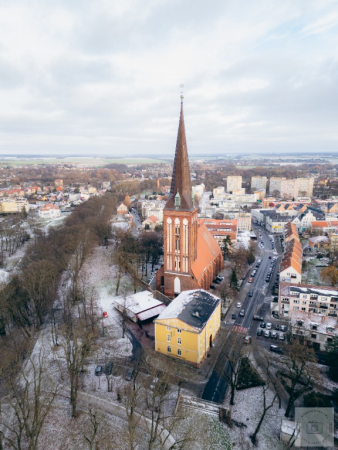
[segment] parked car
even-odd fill
[[[129,368],[131,369],[128,369],[127,374],[126,372],[125,379],[126,381],[130,381],[133,377],[134,373],[134,369],[133,368]]]
[[[287,331],[287,326],[283,325],[280,325],[280,331],[285,332]]]
[[[285,340],[285,335],[283,333],[279,333],[279,340],[285,341],[283,340]]]
[[[276,339],[278,338],[278,333],[276,331],[272,331],[271,334],[271,338]]]
[[[264,331],[260,328],[258,328],[257,332],[257,336],[262,336],[263,332]]]
[[[235,320],[236,318],[236,314],[232,314],[231,316],[232,317],[230,318]]]
[[[103,369],[102,365],[98,365],[97,367],[96,365],[95,371],[95,375],[97,376],[101,376],[103,373]]]
[[[270,345],[270,351],[278,353],[284,353],[283,349],[275,345]]]
[[[269,330],[271,330],[272,326],[272,324],[271,323],[267,323],[266,325],[266,329]]]
[[[280,325],[279,324],[275,324],[275,329],[278,330],[280,329]]]
[[[248,281],[248,283],[252,283],[253,282],[253,278],[251,276]]]
[[[253,290],[250,290],[248,294],[248,297],[252,297],[253,295]]]
[[[265,330],[264,333],[264,337],[265,337],[269,338],[271,333],[270,332],[269,330]]]
[[[254,315],[253,318],[253,320],[257,320],[262,321],[264,320],[264,318],[258,315]]]
[[[210,289],[215,290],[216,289],[214,285],[212,285],[211,284]]]
[[[246,336],[244,339],[245,344],[249,344],[253,341],[252,340],[251,336]]]
[[[236,308],[240,308],[242,306],[241,302],[237,302],[236,306],[238,307]]]
[[[245,310],[242,309],[239,314],[240,317],[244,317],[245,315]]]
[[[225,279],[224,278],[223,276],[219,276],[219,275],[215,277],[221,282]]]
[[[266,280],[264,281],[269,282],[270,281],[270,277],[266,277]]]
[[[267,325],[263,322],[261,322],[260,325],[261,328],[265,328],[266,326]]]

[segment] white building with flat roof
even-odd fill
[[[227,191],[230,192],[237,191],[235,190],[241,189],[242,185],[242,176],[228,176],[227,179]]]

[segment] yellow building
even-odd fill
[[[158,317],[155,321],[155,350],[166,355],[178,358],[190,363],[198,367],[207,355],[210,348],[212,347],[216,337],[219,333],[221,321],[221,299],[208,292],[203,290],[192,290],[188,291],[184,291],[176,297],[162,313]]]
[[[30,207],[30,206],[26,198],[18,197],[16,198],[2,198],[0,202],[0,212],[1,214],[12,213],[21,213],[24,207],[25,209],[28,214]]]

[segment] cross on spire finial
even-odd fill
[[[181,93],[181,97],[180,95],[181,101],[181,103],[183,103],[184,95],[183,97],[183,92],[184,84],[182,84],[180,85]]]

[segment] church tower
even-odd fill
[[[197,245],[198,211],[192,193],[185,129],[183,110],[183,97],[181,97],[181,107],[176,147],[170,194],[164,209],[163,221],[164,239],[164,270],[161,283],[164,294],[171,297],[178,295],[182,290],[196,289],[198,285],[192,270],[192,266],[197,257]]]

